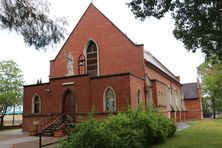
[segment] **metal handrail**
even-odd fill
[[[38,134],[39,130],[46,124],[52,120],[53,116],[54,113],[51,113],[49,114],[45,117],[39,121],[39,122],[36,126],[36,134]],[[50,119],[51,119],[51,120],[50,121]]]
[[[48,124],[47,124],[40,129],[39,129],[38,133],[41,133],[42,132],[47,128],[51,126],[63,117],[66,113],[62,113],[60,116],[53,120],[51,118],[51,122]]]
[[[60,120],[61,122],[61,118],[63,118],[66,114],[67,116],[67,113],[63,113],[59,115],[56,119],[52,120],[51,120],[50,124],[46,124],[46,126],[44,126],[41,130],[40,129],[38,133],[39,139],[39,148],[40,148],[51,145],[57,143],[58,143],[58,141],[50,143],[43,145],[42,144],[42,135],[45,129],[49,127],[51,127],[51,133],[51,135],[53,131],[60,130],[58,129],[52,129],[53,128],[53,124],[54,124]]]

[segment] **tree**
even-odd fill
[[[140,19],[143,20],[150,17],[154,17],[158,19],[162,18],[167,12],[171,12],[172,17],[175,21],[175,28],[173,32],[175,37],[183,42],[187,50],[195,52],[197,49],[201,49],[206,55],[206,59],[218,57],[222,61],[222,1],[220,0],[130,0],[128,5],[135,16]]]
[[[0,64],[0,120],[1,118],[0,127],[4,126],[3,125],[3,120],[5,115],[8,110],[17,105],[21,105],[22,103],[23,81],[23,76],[21,73],[21,71],[18,66],[14,61],[10,60],[6,61],[1,61]]]
[[[216,113],[216,111],[222,108],[222,62],[220,63],[216,63],[212,64],[212,61],[207,61],[202,64],[198,68],[200,76],[202,80],[201,87],[202,85],[203,94],[206,102],[208,102],[209,106],[212,108],[213,112],[213,116],[215,119]]]
[[[58,43],[62,39],[64,39],[64,33],[66,33],[66,30],[62,27],[67,24],[67,22],[65,18],[57,18],[53,21],[49,16],[49,3],[45,0],[34,0],[36,1],[28,0],[1,0],[0,5],[0,28],[3,29],[7,29],[10,31],[16,31],[18,34],[23,36],[24,40],[25,43],[30,46],[34,46],[37,49],[43,48],[49,45],[52,45]]]
[[[202,96],[202,100],[203,114],[204,117],[211,117],[212,114],[210,113],[212,113],[211,104],[209,101],[211,99],[207,96],[204,96],[204,93]]]

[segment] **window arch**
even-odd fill
[[[138,106],[140,103],[141,101],[142,103],[141,91],[142,90],[138,89],[136,94],[137,102]]]
[[[104,111],[108,111],[112,112],[116,111],[116,97],[115,92],[111,87],[107,87],[104,92],[103,100],[104,104]]]
[[[32,113],[37,114],[41,112],[41,100],[39,96],[40,95],[34,95],[34,97],[32,99]]]
[[[91,76],[97,76],[98,74],[98,50],[96,45],[94,41],[93,43],[92,39],[88,44],[87,50],[86,50],[87,66],[87,73]]]
[[[79,57],[78,62],[78,74],[85,74],[86,70],[86,62],[85,57],[82,53]]]

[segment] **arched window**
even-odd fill
[[[39,96],[37,95],[35,95],[32,100],[32,113],[38,114],[39,112],[40,114],[41,101]]]
[[[97,76],[98,72],[98,60],[97,53],[98,53],[96,44],[92,41],[90,41],[86,51],[87,61],[87,73],[91,76]]]
[[[110,87],[109,87],[105,89],[104,94],[104,111],[109,111],[111,112],[116,111],[116,96],[114,90]]]
[[[142,100],[140,88],[139,90],[138,88],[136,96],[137,98],[137,103],[139,104]]]
[[[85,74],[86,70],[85,71],[86,66],[85,68],[86,64],[85,57],[82,53],[79,57],[78,62],[78,74]]]

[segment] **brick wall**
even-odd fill
[[[202,112],[201,108],[200,99],[187,99],[186,98],[185,103],[187,110],[187,120],[198,120],[202,119]]]
[[[23,130],[34,130],[33,122],[37,123],[36,122],[43,118],[50,113],[62,113],[62,108],[63,108],[62,104],[64,92],[68,89],[73,91],[76,103],[77,121],[81,119],[80,116],[84,117],[88,116],[88,113],[92,111],[93,106],[95,107],[94,110],[95,113],[98,114],[98,118],[107,116],[107,112],[104,112],[103,104],[103,100],[104,92],[107,87],[111,87],[114,91],[116,96],[116,107],[117,111],[123,111],[130,103],[130,97],[131,93],[130,84],[131,86],[130,79],[130,73],[124,73],[126,74],[113,75],[101,77],[97,77],[91,78],[87,75],[72,77],[68,77],[53,79],[50,80],[50,83],[39,85],[25,86],[24,107],[24,111]],[[41,99],[41,110],[40,114],[32,114],[32,99],[35,94],[39,95]],[[142,80],[140,80],[141,92],[144,92],[142,85]],[[46,94],[46,89],[51,90]]]
[[[145,108],[145,94],[144,87],[145,83],[143,79],[139,78],[136,77],[131,75],[130,78],[130,103],[132,108],[135,109],[138,107],[137,92],[139,89],[141,93],[141,95],[142,103]]]
[[[167,75],[162,72],[158,69],[149,63],[146,63],[145,69],[145,73],[151,78],[149,79],[154,79],[159,81],[169,86],[169,87],[173,87],[178,90],[181,90],[181,84],[177,82],[171,78]]]
[[[49,88],[50,86],[50,84],[48,83],[40,85],[33,85],[26,87],[25,85],[24,89],[24,93],[23,106],[23,114],[30,114],[32,111],[32,100],[34,96],[34,95],[38,95],[40,96],[42,109],[41,112],[50,113],[50,108],[46,106],[49,102],[50,101],[46,98],[49,98],[49,96],[46,92],[45,94],[45,90]]]
[[[143,45],[137,46],[130,40],[116,27],[98,10],[91,4],[88,9],[83,16],[73,31],[68,39],[55,59],[55,60],[51,61],[50,66],[50,78],[65,76],[67,72],[65,54],[71,52],[73,56],[74,60],[74,73],[77,74],[78,70],[78,58],[80,54],[83,54],[87,47],[87,43],[91,40],[95,41],[98,49],[99,57],[98,56],[99,62],[99,75],[106,75],[122,73],[130,72],[131,73],[144,78]]]
[[[116,107],[118,111],[120,111],[124,109],[130,102],[129,100],[130,96],[130,75],[126,74],[117,76],[119,75],[109,77],[95,78],[91,78],[90,84],[91,88],[90,86],[91,105],[94,105],[95,107],[95,111],[98,112],[104,112],[103,102],[103,98],[104,92],[107,87],[111,87],[114,91],[116,96]]]

